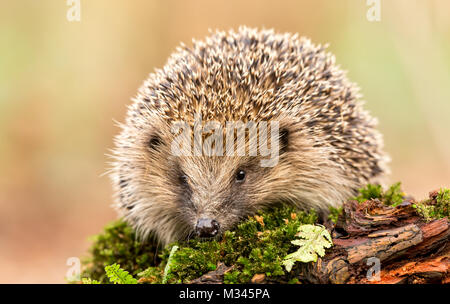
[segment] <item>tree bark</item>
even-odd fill
[[[396,207],[387,206],[377,200],[371,200],[364,203],[353,201],[345,203],[341,214],[336,225],[327,225],[332,233],[334,246],[328,250],[326,255],[314,263],[305,264],[300,266],[298,277],[300,281],[309,283],[360,284],[437,283],[450,283],[450,221],[446,218],[427,222],[417,214],[412,206],[413,200],[407,201]],[[231,269],[222,265],[216,271],[206,274],[192,283],[221,283],[224,273]],[[263,274],[258,274],[252,279],[252,283],[267,283]]]
[[[450,248],[449,244],[450,232],[450,224],[447,218],[427,222],[416,214],[411,201],[406,201],[398,207],[387,206],[377,200],[372,200],[361,204],[355,201],[351,201],[345,204],[343,214],[332,231],[334,248],[316,263],[309,265],[303,269],[302,274],[308,281],[315,283],[379,283],[383,284],[408,283],[450,283]],[[379,263],[379,272],[375,269]]]

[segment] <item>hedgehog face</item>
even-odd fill
[[[261,173],[258,169],[256,159],[245,159],[238,157],[214,157],[203,156],[199,157],[178,157],[174,160],[177,164],[179,174],[173,182],[177,184],[178,190],[177,210],[186,223],[189,233],[201,237],[213,237],[230,228],[254,209],[254,203],[251,199],[252,193]]]
[[[224,231],[231,228],[242,219],[254,213],[270,202],[268,198],[276,189],[275,185],[278,181],[270,179],[270,175],[276,175],[279,170],[283,170],[283,163],[278,163],[276,167],[262,167],[261,163],[266,157],[258,156],[216,156],[174,155],[171,146],[175,138],[168,123],[160,121],[147,132],[139,132],[143,134],[151,132],[139,139],[131,137],[138,130],[124,130],[121,135],[121,144],[126,137],[128,143],[116,152],[128,160],[121,163],[116,179],[121,213],[135,228],[141,236],[146,237],[150,234],[156,234],[157,239],[165,243],[176,240],[197,236],[202,238],[218,236]],[[282,158],[286,149],[288,132],[283,129],[279,135],[281,140],[279,146]],[[250,150],[250,134],[246,138],[246,151]],[[186,136],[181,144],[192,145]]]
[[[136,128],[125,128],[119,137],[115,167],[112,175],[119,195],[118,202],[119,209],[126,220],[133,225],[139,236],[143,238],[153,235],[163,244],[198,236],[202,238],[220,236],[222,232],[230,229],[241,220],[265,207],[281,203],[293,204],[302,209],[310,209],[327,210],[328,206],[341,202],[346,197],[350,197],[353,184],[342,178],[339,166],[329,158],[330,152],[328,147],[315,146],[301,122],[296,123],[292,118],[274,119],[281,126],[278,135],[279,160],[274,167],[261,167],[264,157],[260,155],[253,156],[179,155],[172,150],[177,134],[173,134],[171,123],[156,117],[147,117],[151,124]],[[191,136],[184,136],[176,143],[184,147],[194,146]],[[252,136],[247,134],[245,151],[250,151],[251,143],[260,142],[251,140]],[[223,132],[228,133],[225,125]],[[321,193],[315,190],[322,189]]]

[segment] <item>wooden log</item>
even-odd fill
[[[449,244],[450,232],[450,224],[447,218],[426,222],[416,214],[412,201],[406,201],[397,207],[387,206],[377,200],[362,202],[350,201],[344,205],[344,212],[335,227],[332,228],[334,246],[330,252],[316,263],[307,266],[302,269],[301,278],[313,283],[450,283],[450,248]],[[377,276],[372,276],[378,272],[373,268],[378,261],[380,268]]]
[[[413,200],[407,201],[396,207],[388,206],[377,200],[371,200],[363,203],[351,201],[344,204],[343,211],[336,225],[327,224],[332,233],[334,245],[323,258],[319,258],[317,262],[308,264],[300,265],[299,276],[300,281],[312,283],[333,284],[355,283],[362,284],[437,283],[450,283],[450,221],[446,218],[427,222],[417,214],[413,206]],[[206,274],[191,283],[223,283],[223,275],[232,268],[222,264],[214,271]],[[268,283],[264,275],[255,275],[251,283]],[[379,268],[377,273],[377,263],[379,263]],[[277,283],[271,279],[270,283]]]
[[[195,284],[219,284],[223,283],[223,279],[225,274],[233,269],[233,266],[229,267],[227,266],[223,263],[219,262],[216,269],[207,273],[200,277],[190,282],[190,283]]]

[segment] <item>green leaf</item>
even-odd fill
[[[307,224],[309,225],[301,225],[298,229],[299,232],[295,235],[300,238],[292,241],[291,243],[301,247],[295,252],[287,255],[283,260],[283,264],[289,273],[296,262],[304,262],[302,263],[316,262],[319,255],[320,256],[325,256],[325,248],[329,248],[333,245],[331,237],[329,233],[324,226],[313,225]]]
[[[105,271],[111,283],[118,284],[137,284],[137,280],[132,277],[128,272],[120,268],[120,265],[115,263],[115,264],[110,265],[105,267]]]
[[[176,245],[174,245],[171,250],[167,263],[164,269],[164,273],[162,282],[163,284],[167,283],[168,275],[170,273],[171,267],[173,261],[173,257],[175,253],[178,249],[179,247]]]

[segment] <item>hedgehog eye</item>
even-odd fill
[[[155,135],[156,136],[152,136],[148,142],[148,147],[152,149],[155,149],[162,144],[160,143],[162,142],[160,137]]]
[[[242,170],[238,170],[236,174],[236,182],[242,182],[244,181],[246,176],[246,172]]]
[[[181,175],[180,175],[179,179],[180,181],[183,185],[187,185],[188,183],[188,179],[187,175],[183,174]]]

